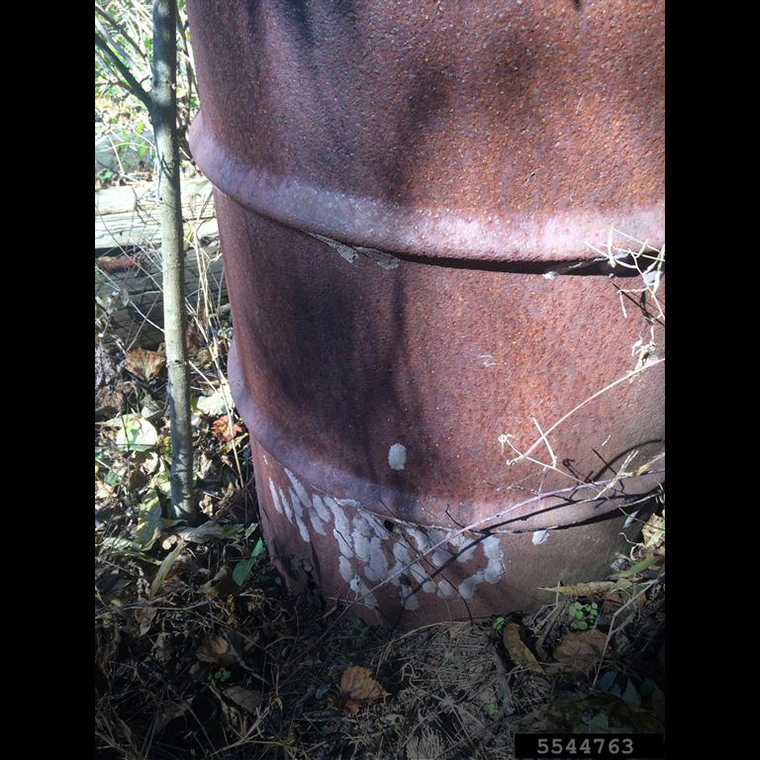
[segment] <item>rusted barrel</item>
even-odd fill
[[[559,0],[389,3],[384,0],[188,0],[202,109],[190,131],[193,156],[214,185],[234,326],[229,372],[235,400],[251,432],[261,517],[269,550],[292,586],[327,600],[350,600],[365,619],[409,625],[534,607],[552,597],[538,588],[600,577],[636,529],[635,512],[662,477],[663,438],[664,280],[654,269],[641,278],[632,265],[648,266],[664,243],[663,80],[664,9],[661,0]]]

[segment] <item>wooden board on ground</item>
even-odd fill
[[[160,224],[156,184],[148,181],[95,191],[96,306],[96,330],[107,336],[118,337],[127,346],[156,347],[163,339],[163,304],[161,288]],[[185,273],[187,301],[197,311],[205,307],[207,300],[209,313],[216,313],[228,304],[211,183],[206,178],[182,179],[181,193],[186,247]],[[97,254],[106,251],[110,253],[106,256]]]
[[[150,246],[115,255],[96,258],[95,285],[96,309],[96,330],[106,336],[119,337],[127,348],[135,346],[150,348],[158,346],[163,340],[163,312],[161,260],[159,246]],[[186,254],[185,269],[187,301],[196,313],[201,313],[207,308],[209,314],[217,314],[224,310],[228,302],[227,292],[218,238],[196,248],[189,249]]]
[[[95,249],[111,249],[117,247],[140,246],[159,244],[161,239],[156,182],[138,182],[130,185],[95,190]],[[211,184],[206,178],[182,179],[181,189],[183,217],[186,237],[211,238],[218,234]]]

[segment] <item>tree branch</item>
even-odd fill
[[[121,76],[127,86],[128,91],[130,92],[142,102],[151,113],[153,109],[153,102],[150,93],[145,91],[126,66],[111,49],[98,32],[96,30],[95,35],[95,45],[104,52],[108,59]]]
[[[108,21],[124,38],[140,56],[143,60],[147,60],[147,55],[132,38],[126,31],[123,25],[121,24],[98,5],[95,5],[95,11]]]

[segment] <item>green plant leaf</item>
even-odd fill
[[[150,592],[150,598],[153,598],[162,585],[166,577],[176,561],[185,545],[184,541],[180,539],[175,547],[164,559],[159,567],[151,585]]]
[[[156,428],[147,420],[136,414],[127,414],[109,421],[104,425],[117,428],[115,443],[117,448],[124,451],[148,451],[158,443],[158,434]]]
[[[144,553],[141,546],[138,542],[119,537],[106,537],[101,543],[102,548],[122,555],[137,558],[143,561],[158,565],[161,562]]]
[[[617,575],[618,578],[626,578],[637,574],[655,565],[657,562],[664,561],[664,557],[660,556],[652,556],[634,565]]]
[[[249,557],[248,559],[238,562],[233,571],[232,578],[237,585],[242,587],[256,561],[256,557]]]
[[[231,524],[221,524],[209,519],[209,521],[194,528],[186,527],[181,528],[175,532],[180,537],[189,542],[198,543],[203,544],[215,539],[229,540],[230,539],[239,540],[243,532],[242,526]]]
[[[162,511],[160,501],[155,491],[148,494],[144,501],[140,504],[138,524],[135,534],[134,539],[144,549],[149,549],[153,544],[160,530],[160,521],[162,517]]]
[[[242,587],[244,583],[251,571],[258,557],[263,550],[264,546],[263,538],[259,538],[249,558],[238,563],[234,568],[232,577],[236,584]]]
[[[150,486],[157,489],[158,491],[166,496],[170,496],[171,489],[170,474],[168,469],[162,467],[159,472],[152,477],[150,481]]]

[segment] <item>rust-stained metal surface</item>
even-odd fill
[[[659,248],[663,242],[663,11],[662,2],[313,2],[198,0],[188,3],[202,107],[190,133],[194,157],[214,184],[235,332],[230,371],[233,394],[253,436],[257,486],[268,547],[294,587],[356,602],[365,619],[409,624],[529,608],[548,597],[536,588],[605,574],[624,533],[636,526],[619,511],[657,484],[657,471],[595,487],[582,484],[613,480],[624,461],[630,474],[662,451],[664,326],[650,298],[641,305],[640,281],[592,266],[567,270],[567,262],[592,261],[613,228]],[[652,364],[630,379],[615,382],[645,361]],[[487,533],[462,530],[476,522]]]

